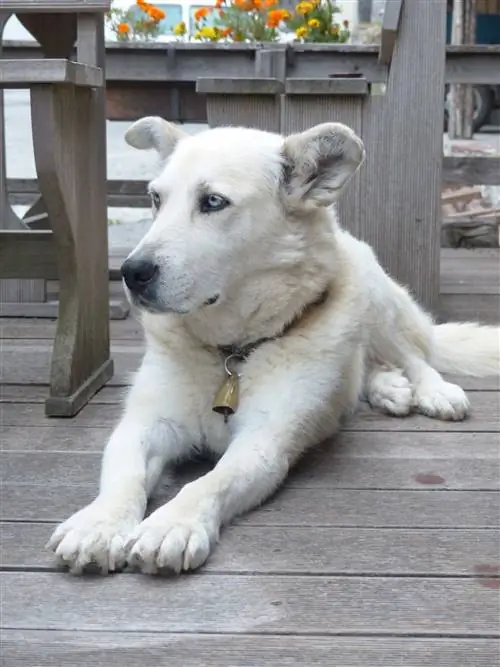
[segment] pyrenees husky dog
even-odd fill
[[[481,376],[499,373],[500,327],[463,323],[435,324],[404,289],[384,272],[370,247],[339,228],[334,203],[365,157],[363,142],[351,129],[340,123],[326,123],[287,137],[253,129],[234,127],[211,129],[193,136],[158,117],[145,117],[130,126],[125,140],[136,149],[156,149],[162,161],[161,173],[149,184],[154,220],[149,231],[121,267],[127,296],[141,315],[147,349],[126,401],[124,412],[104,451],[98,498],[57,527],[48,545],[74,574],[94,563],[105,573],[129,565],[149,574],[165,569],[176,573],[201,567],[217,543],[222,525],[265,501],[285,479],[291,467],[308,448],[337,432],[341,418],[354,410],[361,396],[374,408],[401,418],[415,411],[439,420],[463,420],[470,407],[463,389],[444,380],[441,373]],[[213,470],[184,486],[174,498],[144,519],[148,500],[164,469],[202,448],[219,457]]]

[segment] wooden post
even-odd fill
[[[385,95],[381,96],[372,95],[363,106],[362,137],[366,144],[367,160],[361,171],[360,236],[373,246],[384,268],[399,281],[409,287],[416,298],[427,308],[437,314],[439,305],[442,162],[442,120],[444,95],[446,0],[419,1],[403,0]],[[396,0],[390,0],[396,17]]]
[[[472,85],[454,84],[450,87],[450,100],[448,132],[450,139],[457,138],[472,139],[473,135],[474,100]],[[453,13],[451,43],[454,45],[475,44],[476,22],[476,0],[453,0]]]

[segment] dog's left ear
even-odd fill
[[[346,184],[364,160],[365,152],[361,139],[346,125],[339,123],[323,123],[303,132],[286,137],[283,147],[284,165],[283,183],[288,201],[297,205],[329,206],[336,200]]]

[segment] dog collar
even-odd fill
[[[282,331],[271,337],[263,337],[245,345],[238,345],[218,346],[217,348],[224,360],[224,369],[226,373],[226,379],[216,394],[214,398],[212,409],[216,412],[224,417],[224,422],[227,423],[230,416],[235,413],[239,402],[239,379],[243,376],[231,369],[229,361],[236,361],[245,362],[256,349],[266,342],[278,339],[284,336],[314,307],[322,305],[326,299],[328,294],[327,287],[319,296],[316,300],[307,304],[300,314],[284,327]]]

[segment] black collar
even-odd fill
[[[224,346],[217,346],[218,350],[225,359],[232,357],[237,358],[241,361],[246,361],[253,352],[264,343],[273,340],[283,337],[314,307],[322,305],[325,301],[328,295],[328,287],[318,297],[318,298],[306,305],[299,314],[278,333],[273,336],[260,338],[255,341],[242,345],[235,344]]]

